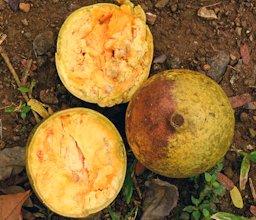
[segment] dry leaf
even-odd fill
[[[244,94],[236,96],[230,97],[229,100],[231,104],[232,108],[236,108],[244,106],[246,104],[250,103],[252,100],[252,96],[248,93],[244,93]]]
[[[240,49],[240,53],[242,58],[243,64],[248,65],[250,61],[250,53],[247,45],[244,43],[245,44],[241,44]]]
[[[242,209],[243,207],[243,202],[242,197],[240,192],[236,186],[233,186],[235,187],[231,190],[230,191],[230,195],[233,203],[235,207]]]
[[[36,112],[43,118],[47,118],[49,115],[48,111],[45,109],[42,103],[35,99],[30,99],[27,104],[31,107],[32,110]]]
[[[143,212],[144,212],[142,217],[141,220],[154,220],[161,219],[166,216],[168,216],[173,208],[176,207],[179,195],[177,187],[165,181],[163,181],[159,179],[152,179],[154,180],[147,181],[145,184],[147,188],[145,195],[143,206]]]
[[[255,217],[256,215],[256,206],[252,205],[250,207],[250,211]]]
[[[246,184],[248,180],[248,176],[250,168],[250,155],[248,154],[244,156],[241,164],[240,175],[239,184],[240,182],[240,190],[244,190],[246,186]]]
[[[232,190],[234,187],[235,186],[233,182],[228,177],[221,173],[218,173],[217,179],[219,183],[223,185],[227,190]]]
[[[198,10],[197,14],[198,16],[203,18],[210,19],[218,19],[217,15],[216,14],[214,11],[215,10],[207,9],[206,7],[202,7]]]
[[[31,194],[30,191],[26,191],[22,193],[13,194],[9,195],[1,195],[0,198],[0,219],[9,220],[18,220],[22,219],[21,216],[21,209],[23,204]]]
[[[11,148],[4,148],[4,149],[0,151],[0,181],[10,177],[16,175],[21,172],[24,168],[25,164],[25,148],[19,147],[15,147]]]

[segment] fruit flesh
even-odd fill
[[[72,111],[65,112],[52,118],[43,123],[36,131],[29,145],[27,155],[27,168],[33,183],[35,191],[46,205],[55,212],[65,216],[74,217],[85,217],[102,209],[113,201],[120,189],[125,176],[126,162],[124,148],[121,138],[113,126],[107,123],[105,118],[88,110],[86,111],[80,109],[80,112],[75,109]]]
[[[153,52],[153,46],[151,33],[145,23],[145,15],[142,9],[138,5],[134,8],[129,4],[124,4],[119,7],[112,4],[97,4],[92,6],[82,8],[72,14],[65,22],[60,32],[57,47],[56,62],[59,74],[61,79],[71,93],[78,97],[88,102],[97,103],[101,106],[109,106],[128,101],[141,82],[145,80],[148,76]]]
[[[226,153],[231,143],[234,132],[234,114],[227,97],[222,89],[213,81],[202,74],[186,70],[175,70],[155,75],[147,81],[140,91],[135,94],[128,107],[126,118],[126,132],[129,144],[138,160],[147,167],[155,172],[165,176],[181,178],[194,176],[204,172],[216,164]]]

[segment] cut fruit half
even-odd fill
[[[71,14],[64,23],[59,33],[57,45],[56,62],[57,69],[61,80],[67,89],[75,96],[85,101],[92,103],[96,103],[103,107],[128,102],[141,83],[146,80],[149,74],[153,53],[153,38],[149,29],[146,23],[145,13],[139,5],[135,7],[129,2],[119,6],[112,4],[102,3],[80,8]]]
[[[96,213],[106,207],[115,199],[121,188],[125,177],[126,167],[126,155],[124,145],[121,137],[114,125],[105,117],[95,111],[84,108],[74,108],[55,113],[47,119],[36,128],[28,142],[27,149],[27,154],[26,167],[30,182],[35,192],[44,204],[54,212],[67,217],[86,217]]]

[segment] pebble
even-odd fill
[[[204,72],[205,71],[209,71],[211,68],[212,67],[208,64],[204,64],[203,67]]]
[[[55,92],[51,89],[44,89],[46,90],[41,90],[39,96],[41,101],[48,104],[58,104],[58,102],[59,102]]]
[[[0,149],[3,149],[6,145],[6,143],[2,140],[0,140]]]
[[[55,42],[54,41],[54,33],[51,31],[48,31],[41,33],[36,36],[33,42],[33,48],[36,55],[38,56],[46,54],[50,49],[54,47]]]
[[[251,102],[245,105],[245,108],[251,110],[256,110],[256,101],[252,101],[254,102]]]
[[[171,69],[177,69],[181,67],[181,63],[179,57],[173,56],[171,56],[167,58],[166,63],[168,68]]]
[[[176,4],[172,4],[171,6],[171,10],[173,13],[177,11],[178,7],[178,5]]]
[[[150,12],[148,12],[146,13],[147,23],[150,25],[154,25],[157,17],[158,16]]]
[[[42,67],[46,62],[47,60],[47,56],[37,56],[36,61],[36,63],[38,67]]]
[[[208,72],[207,75],[213,79],[217,82],[219,83],[221,80],[226,70],[228,63],[229,65],[230,58],[229,54],[223,51],[220,52],[209,60],[208,64],[212,67],[211,68]]]
[[[199,17],[207,19],[218,19],[218,18],[215,12],[213,12],[215,11],[211,9],[207,9],[206,7],[202,7],[198,10],[197,14]]]
[[[252,128],[249,128],[249,134],[251,138],[255,138],[256,136],[256,130]]]
[[[10,7],[13,11],[17,11],[19,7],[20,0],[8,0],[7,2]]]
[[[22,19],[21,22],[24,26],[28,26],[29,24],[27,19],[25,18],[26,19]]]
[[[240,115],[240,121],[242,122],[244,122],[248,121],[249,117],[249,116],[246,112],[242,112]]]
[[[159,9],[163,9],[169,2],[169,0],[161,0],[157,1],[157,3],[155,5],[155,7]]]
[[[29,39],[29,37],[30,39],[32,35],[31,32],[26,32],[25,31],[24,36]]]
[[[156,63],[160,63],[161,64],[165,62],[167,58],[165,54],[163,54],[159,56],[155,58],[154,57],[153,63],[155,64]]]
[[[31,5],[28,3],[19,3],[19,9],[23,12],[28,13],[30,10],[31,9]]]
[[[5,7],[6,4],[4,0],[0,0],[0,11],[1,11],[5,9]]]
[[[242,35],[242,28],[240,27],[236,27],[235,30],[235,31],[239,37],[240,36]]]

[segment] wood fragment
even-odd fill
[[[7,35],[2,33],[0,33],[0,46],[2,44],[7,37]]]
[[[3,48],[3,47],[0,46],[0,53],[7,66],[9,70],[13,76],[15,80],[17,85],[19,86],[17,87],[21,87],[21,82],[14,68],[13,67],[7,54]],[[37,123],[41,122],[40,121],[39,117],[36,112],[32,111],[33,114]],[[29,100],[29,98],[26,93],[22,93],[23,97],[27,103]]]
[[[132,177],[132,178],[135,188],[140,199],[142,199],[142,194],[139,187],[135,174],[133,172]]]
[[[256,202],[256,193],[255,188],[253,184],[253,182],[251,178],[249,178],[249,183],[250,187],[254,202]]]
[[[26,85],[27,81],[28,78],[30,74],[30,70],[32,65],[33,60],[32,59],[28,59],[30,60],[27,60],[24,72],[22,78],[21,83],[24,87]]]

